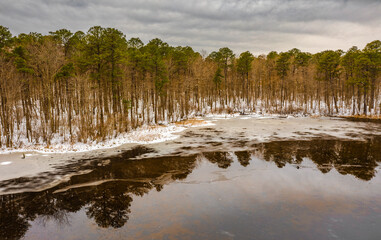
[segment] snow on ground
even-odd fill
[[[232,114],[209,114],[205,115],[205,118],[209,118],[213,120],[229,119],[240,116],[240,114],[239,113],[236,113]]]
[[[196,117],[192,119],[168,124],[149,126],[143,126],[127,133],[120,134],[115,137],[101,142],[93,141],[85,143],[79,142],[73,144],[66,142],[63,137],[57,137],[52,140],[50,146],[43,145],[39,145],[32,143],[27,143],[19,148],[4,148],[0,149],[0,154],[13,153],[33,152],[36,153],[75,153],[114,148],[126,144],[152,144],[174,140],[180,136],[179,133],[191,127],[203,127],[215,125],[215,123],[223,120],[240,119],[238,120],[273,119],[307,118],[307,116],[302,114],[290,115],[272,114],[268,114],[260,112],[248,112],[242,115],[239,113],[227,114],[207,114],[203,117]],[[29,153],[24,156],[31,156]],[[319,117],[320,119],[324,119],[324,117]],[[330,119],[335,119],[331,117]]]
[[[240,120],[252,120],[281,119],[304,118],[316,118],[325,119],[325,117],[312,116],[308,117],[303,114],[286,115],[276,114],[270,114],[259,112],[247,112],[243,114],[238,113],[228,114],[207,114],[202,117],[196,117],[192,119],[182,121],[174,123],[150,126],[143,126],[127,133],[120,134],[115,137],[99,142],[95,141],[90,141],[86,143],[79,142],[72,144],[64,141],[70,137],[63,138],[58,136],[51,141],[51,145],[48,146],[31,143],[25,143],[21,148],[4,148],[0,149],[0,154],[32,152],[37,153],[75,153],[114,148],[126,144],[153,144],[177,139],[180,135],[178,134],[189,128],[211,126],[218,122],[225,120],[239,119]],[[24,156],[31,157],[30,153]],[[328,119],[340,119],[331,117]],[[277,131],[281,136],[279,129]],[[262,134],[267,135],[264,131]]]
[[[63,142],[63,140],[59,138],[53,139],[51,146],[38,145],[31,143],[29,143],[20,148],[13,149],[7,148],[0,149],[0,154],[3,154],[17,152],[32,152],[30,151],[41,153],[61,153],[80,152],[91,151],[99,149],[114,148],[128,143],[145,144],[151,144],[175,139],[179,137],[177,134],[190,127],[198,127],[215,125],[210,121],[206,121],[200,118],[187,120],[176,123],[164,125],[144,126],[130,132],[119,135],[111,139],[99,142],[94,141],[86,143],[80,143],[80,142],[72,144]],[[24,156],[32,156],[32,154],[27,154]]]

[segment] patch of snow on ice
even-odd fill
[[[201,125],[193,125],[189,127],[200,127],[200,126],[204,127],[208,126],[212,126],[217,125],[211,121],[205,121],[205,123]]]
[[[11,161],[7,161],[5,162],[1,162],[0,165],[8,165],[12,163]]]
[[[234,118],[241,115],[239,113],[235,113],[233,114],[209,114],[205,115],[205,117],[210,118],[214,120],[217,120],[228,119]]]
[[[150,144],[173,140],[180,136],[175,133],[179,133],[190,127],[198,127],[215,125],[211,121],[199,120],[195,121],[189,120],[181,122],[169,124],[163,126],[159,125],[151,126],[143,126],[137,129],[127,133],[119,134],[114,138],[99,142],[95,141],[83,143],[78,142],[73,144],[63,142],[63,139],[52,139],[52,144],[48,147],[41,145],[35,145],[31,143],[20,148],[16,149],[0,149],[1,154],[13,152],[22,152],[33,151],[41,153],[57,153],[80,152],[90,151],[99,149],[112,148],[120,146],[124,144],[132,143],[143,144]],[[33,154],[26,154],[26,156],[30,156]]]

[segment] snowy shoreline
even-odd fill
[[[191,122],[185,121],[183,124],[182,122],[172,123],[165,125],[156,125],[150,126],[146,125],[126,133],[120,134],[114,138],[99,142],[96,141],[85,143],[78,142],[73,144],[67,142],[63,142],[56,138],[53,142],[57,142],[50,145],[51,146],[43,145],[38,145],[31,143],[28,144],[19,148],[0,148],[0,155],[15,153],[22,153],[33,152],[42,154],[75,153],[87,152],[97,150],[114,148],[126,144],[150,144],[174,140],[180,136],[175,133],[179,133],[190,127],[201,127],[214,125],[211,121],[200,119],[194,119],[195,122]]]
[[[298,114],[261,114],[250,112],[245,113],[247,114],[237,113],[230,114],[226,113],[216,114],[207,114],[203,117],[198,117],[189,120],[166,124],[167,125],[146,125],[126,133],[120,134],[116,137],[99,142],[95,141],[85,143],[79,142],[73,144],[66,142],[61,139],[54,139],[54,143],[49,146],[45,145],[38,145],[30,143],[19,148],[0,148],[0,155],[16,153],[28,153],[32,152],[42,154],[78,153],[98,150],[115,148],[127,144],[151,144],[174,140],[180,136],[178,134],[191,127],[202,127],[214,125],[214,121],[239,117],[243,120],[248,119],[284,118],[298,118],[303,117],[322,118],[326,117],[321,115],[314,116]],[[368,119],[366,118],[351,116],[328,116],[332,119],[356,119],[360,121]]]

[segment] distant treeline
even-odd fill
[[[227,46],[206,56],[195,51],[190,47],[173,47],[159,39],[154,39],[145,45],[138,37],[127,40],[122,31],[112,28],[93,27],[86,33],[80,31],[73,33],[65,29],[52,32],[48,35],[36,33],[23,34],[13,37],[8,28],[0,26],[0,95],[1,101],[0,118],[1,136],[0,147],[17,147],[24,141],[48,145],[55,141],[85,142],[109,138],[145,124],[152,124],[175,121],[196,115],[214,112],[256,111],[271,113],[342,114],[351,114],[380,115],[381,41],[372,41],[363,50],[353,47],[346,52],[329,50],[313,54],[294,49],[287,52],[271,52],[267,55],[255,56],[248,51],[236,56]]]

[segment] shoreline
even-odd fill
[[[370,116],[360,115],[353,115],[349,116],[339,116],[347,120],[363,122],[368,122],[381,123],[381,115]]]
[[[28,156],[28,153],[47,154],[83,153],[99,150],[116,148],[126,144],[151,144],[174,140],[179,137],[177,134],[191,127],[197,127],[210,126],[215,125],[210,121],[198,118],[191,119],[163,125],[145,125],[129,132],[123,133],[115,137],[98,142],[94,141],[85,143],[81,142],[73,143],[65,142],[49,145],[51,146],[43,145],[35,145],[31,142],[29,145],[18,148],[4,148],[0,149],[0,157],[4,155],[18,153],[24,153]]]
[[[177,139],[179,136],[178,134],[191,127],[204,127],[214,125],[213,121],[239,117],[246,119],[256,118],[260,119],[269,118],[337,118],[350,121],[381,123],[381,116],[348,115],[333,115],[329,116],[323,115],[286,114],[285,114],[261,114],[250,112],[245,113],[230,113],[208,114],[202,117],[197,117],[163,125],[159,124],[153,125],[145,125],[129,132],[120,134],[118,136],[98,142],[94,141],[85,143],[81,142],[74,143],[64,142],[48,145],[35,145],[31,142],[29,145],[18,148],[0,148],[0,157],[8,154],[23,153],[27,156],[31,153],[42,154],[54,154],[77,153],[81,153],[116,148],[126,144],[141,144],[143,145],[164,142]]]

